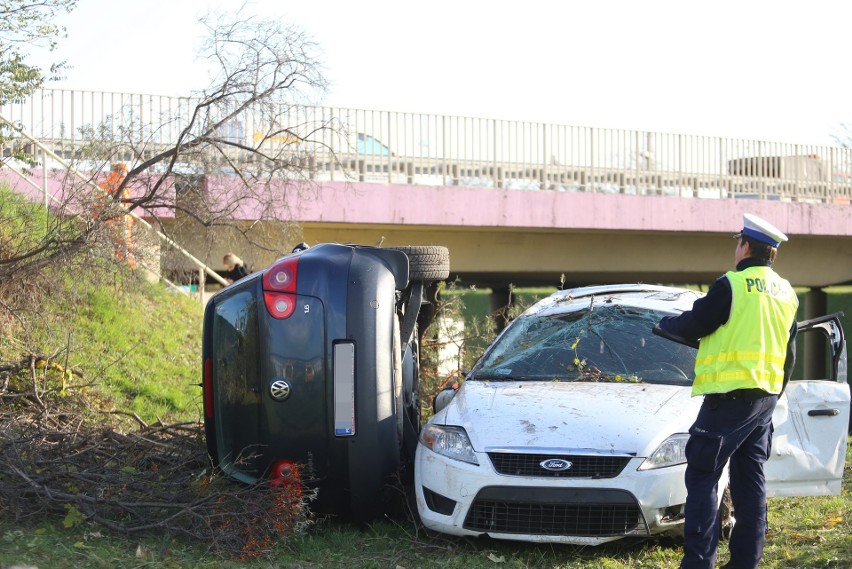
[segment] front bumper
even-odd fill
[[[678,531],[682,526],[682,509],[686,496],[683,480],[684,465],[648,471],[636,471],[644,459],[632,457],[620,472],[611,478],[519,476],[497,473],[488,453],[476,453],[479,466],[449,459],[419,445],[415,464],[415,491],[420,518],[427,528],[443,533],[462,536],[488,535],[493,538],[525,541],[596,545],[630,536],[647,536]]]

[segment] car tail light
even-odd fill
[[[264,299],[267,310],[274,318],[283,319],[288,318],[294,311],[296,300],[296,295],[287,293],[279,293],[264,291]]]
[[[275,291],[296,293],[296,289],[298,266],[298,258],[288,258],[273,266],[267,270],[263,278],[263,287],[265,291]]]
[[[272,465],[270,473],[270,479],[273,485],[290,484],[297,484],[301,482],[301,476],[297,464],[293,462],[285,460],[279,460]]]
[[[212,418],[214,413],[213,414],[212,375],[212,362],[211,358],[206,358],[204,362],[203,373],[203,390],[205,414],[207,417]]]
[[[293,313],[296,301],[296,291],[298,267],[298,258],[290,258],[284,260],[268,269],[263,278],[264,300],[267,310],[272,317],[279,319],[286,319]]]

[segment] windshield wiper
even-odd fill
[[[569,379],[555,376],[540,376],[518,375],[502,375],[498,376],[492,375],[476,375],[468,378],[469,380],[490,381],[506,382],[511,381],[543,382],[560,381],[570,381]]]
[[[467,380],[494,381],[519,381],[530,380],[530,377],[510,375],[479,375],[477,374],[472,377],[468,377]]]

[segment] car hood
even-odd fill
[[[464,383],[448,406],[433,418],[432,423],[464,426],[475,450],[481,452],[497,448],[512,447],[585,450],[602,450],[646,456],[671,434],[687,431],[696,417],[702,398],[691,398],[691,388],[672,385],[572,382],[471,381]]]

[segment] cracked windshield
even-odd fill
[[[565,381],[614,382],[636,383],[640,382],[688,386],[692,383],[696,350],[654,335],[651,330],[665,313],[614,305],[610,305],[566,313],[532,314],[519,317],[474,370],[471,379],[493,380]]]

